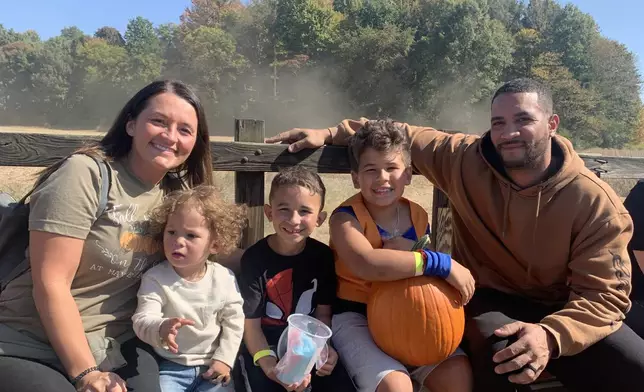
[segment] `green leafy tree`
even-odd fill
[[[489,8],[489,14],[492,19],[500,21],[507,29],[507,30],[513,34],[517,33],[524,27],[522,21],[523,18],[526,12],[526,6],[524,2],[520,0],[480,0],[483,1],[487,1]]]
[[[413,109],[417,117],[430,121],[442,127],[457,127],[466,129],[473,121],[474,110],[473,106],[482,100],[487,100],[500,81],[503,70],[512,62],[513,41],[512,37],[498,20],[489,19],[488,11],[473,0],[466,0],[459,2],[446,2],[428,3],[423,11],[423,22],[416,34],[416,39],[409,56],[411,69],[414,74],[411,84],[414,94]]]
[[[84,68],[83,91],[83,126],[96,127],[104,130],[108,127],[113,115],[127,98],[129,78],[127,72],[129,67],[127,50],[122,46],[113,45],[104,40],[99,38],[87,40],[83,45],[80,51],[80,65]]]
[[[216,27],[226,29],[233,26],[238,19],[243,6],[239,0],[191,0],[191,6],[185,10],[180,19],[183,26],[189,29],[195,29],[202,26],[209,27]]]
[[[4,95],[4,112],[2,116],[2,122],[13,124],[26,124],[33,125],[43,121],[43,118],[30,117],[30,112],[33,108],[33,104],[35,97],[31,79],[40,44],[27,41],[16,41],[3,45],[0,49],[0,76],[2,91]]]
[[[523,28],[514,35],[514,46],[513,61],[506,73],[506,79],[518,77],[526,77],[531,75],[536,62],[539,56],[543,51],[543,39],[537,30],[527,28]]]
[[[551,87],[555,111],[560,117],[560,133],[570,138],[579,147],[595,146],[601,140],[602,126],[603,121],[602,117],[596,115],[598,97],[592,89],[585,89],[564,64],[559,53],[548,52],[539,56],[530,76],[542,80]]]
[[[133,18],[128,24],[125,33],[125,47],[129,56],[130,66],[128,70],[128,74],[132,91],[138,90],[142,86],[152,81],[160,76],[165,62],[162,56],[161,42],[153,25],[150,21],[141,17]]]
[[[407,56],[413,42],[413,29],[401,29],[391,24],[382,29],[367,27],[348,34],[343,38],[339,48],[339,56],[342,60],[343,76],[342,84],[350,94],[352,104],[356,110],[370,116],[397,116],[404,115],[410,100],[408,89],[404,79],[408,72]]]
[[[125,46],[125,41],[120,32],[116,28],[108,26],[105,26],[100,28],[95,32],[94,37],[104,39],[108,44],[116,46]]]
[[[213,102],[217,102],[218,96],[227,91],[246,65],[246,60],[236,52],[235,42],[231,35],[218,28],[202,26],[187,34],[183,41],[184,57],[189,60],[185,65],[189,68],[190,82],[199,87],[203,94],[209,97]]]
[[[588,85],[596,91],[600,98],[597,107],[605,121],[601,139],[598,143],[603,147],[620,148],[630,141],[637,130],[639,113],[642,103],[640,99],[641,80],[637,68],[635,58],[623,44],[604,38],[598,38],[593,41],[589,55],[590,59]]]
[[[591,16],[580,11],[576,6],[569,4],[559,12],[552,23],[551,32],[547,37],[549,38],[548,50],[554,52],[560,53],[562,62],[572,73],[575,78],[583,82],[588,81],[591,58],[589,54],[592,42],[599,37],[598,27]]]
[[[290,0],[288,1],[277,1],[276,6],[276,18],[273,26],[275,37],[283,46],[286,51],[293,54],[304,54],[315,58],[332,48],[336,40],[338,25],[341,19],[341,15],[333,10],[331,5],[315,0]]]

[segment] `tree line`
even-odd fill
[[[502,81],[521,76],[537,77],[552,86],[556,110],[562,118],[560,131],[579,147],[620,148],[631,142],[638,142],[642,134],[641,80],[634,55],[622,44],[602,36],[594,19],[573,5],[549,0],[253,0],[246,5],[236,0],[193,0],[177,23],[155,25],[143,17],[130,20],[124,33],[105,25],[90,35],[73,26],[64,28],[59,35],[43,41],[34,30],[19,32],[0,26],[0,124],[88,129],[108,127],[125,100],[139,88],[157,78],[179,78],[195,87],[204,101],[213,134],[231,135],[233,117],[265,119],[268,133],[293,127],[327,126],[349,116],[387,117],[442,128],[481,133],[489,126],[489,98]]]

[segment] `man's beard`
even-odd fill
[[[503,153],[503,144],[514,144],[517,142],[508,142],[501,144],[496,147],[496,150],[503,163],[504,168],[512,170],[521,169],[532,169],[537,168],[544,159],[547,148],[549,142],[550,142],[548,137],[538,141],[533,141],[532,143],[520,142],[524,150],[524,154],[522,158],[505,159]]]

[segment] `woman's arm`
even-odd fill
[[[99,200],[100,174],[96,164],[90,157],[80,154],[69,158],[41,185],[30,196],[29,230],[30,242],[29,248],[34,302],[46,336],[69,376],[74,378],[84,373],[84,377],[75,385],[79,391],[91,386],[96,391],[125,391],[125,383],[114,373],[95,371],[85,373],[85,371],[97,365],[88,344],[78,307],[71,293],[71,287],[80,265],[85,244],[85,240],[95,222]]]
[[[31,231],[29,251],[33,282],[33,295],[38,312],[44,328],[52,346],[57,354],[70,377],[74,378],[90,367],[97,365],[88,345],[78,308],[71,294],[71,285],[79,265],[84,243],[84,240],[38,231]]]

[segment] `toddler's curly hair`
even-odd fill
[[[163,234],[168,218],[180,207],[188,205],[197,208],[206,220],[211,236],[219,253],[228,253],[239,245],[242,233],[247,223],[247,206],[230,203],[224,201],[215,187],[206,185],[199,185],[191,189],[175,191],[167,195],[160,206],[156,207],[150,214],[150,228],[157,241],[163,242]]]

